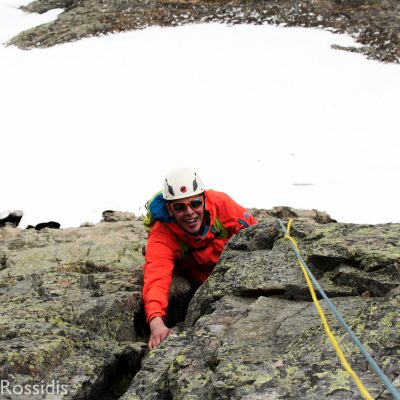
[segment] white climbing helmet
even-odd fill
[[[197,173],[193,169],[189,168],[181,167],[173,170],[168,173],[164,181],[163,198],[167,200],[173,200],[180,199],[192,196],[203,193],[205,189],[202,181]]]

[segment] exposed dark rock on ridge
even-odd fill
[[[18,226],[23,216],[23,212],[19,210],[14,210],[12,211],[8,211],[0,212],[0,227],[2,227],[6,225],[7,224],[11,226],[16,227]]]
[[[45,222],[34,225],[36,226],[29,225],[25,228],[28,229],[34,229],[39,231],[46,228],[53,229],[59,229],[61,226],[61,224],[57,222],[53,221],[48,221],[50,222]]]
[[[212,0],[207,1],[191,0],[59,0],[37,0],[22,8],[24,11],[42,13],[55,8],[63,8],[64,12],[54,21],[28,30],[11,39],[9,43],[24,49],[36,47],[48,47],[58,44],[78,40],[85,37],[114,32],[139,29],[154,25],[165,26],[175,26],[190,23],[220,22],[230,24],[262,24],[267,23],[291,26],[317,27],[352,35],[361,46],[357,47],[349,47],[333,46],[337,48],[362,53],[371,58],[388,62],[400,62],[400,3],[396,0],[245,0],[226,1]]]
[[[192,298],[185,317],[189,299],[189,287],[185,280],[175,280],[171,294],[171,303],[175,305],[169,323],[177,324],[172,335],[150,354],[145,349],[147,331],[144,323],[141,296],[143,258],[140,251],[145,239],[141,220],[132,214],[107,211],[103,217],[114,221],[87,227],[53,230],[23,230],[7,226],[0,229],[0,379],[9,379],[14,385],[56,380],[69,386],[69,393],[58,397],[63,400],[111,400],[121,396],[135,376],[123,400],[154,399],[361,399],[353,383],[340,366],[316,315],[303,277],[288,243],[277,230],[273,213],[297,214],[292,232],[318,279],[352,328],[391,379],[398,378],[400,354],[400,271],[400,224],[362,225],[332,223],[328,214],[280,207],[273,210],[255,210],[261,223],[242,232],[230,241],[214,273]],[[390,399],[384,388],[327,312],[332,327],[351,363],[375,399]],[[42,396],[18,396],[22,400],[39,400]]]

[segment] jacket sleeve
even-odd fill
[[[220,192],[215,192],[217,195],[216,208],[217,206],[217,214],[225,228],[229,231],[229,238],[241,230],[250,226],[257,224],[257,220],[243,207],[234,201],[231,197],[224,193]]]
[[[175,260],[179,258],[179,245],[172,233],[168,232],[167,228],[163,228],[160,223],[156,223],[150,233],[147,243],[144,270],[144,276],[143,297],[147,323],[156,316],[160,316],[165,320],[167,313],[169,289],[172,279],[172,274]]]

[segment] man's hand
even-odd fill
[[[170,334],[170,330],[169,328],[165,326],[163,319],[160,317],[155,317],[149,322],[151,332],[150,339],[148,345],[149,349],[151,350],[155,347],[159,345],[161,341],[162,341]]]

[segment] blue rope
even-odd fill
[[[400,394],[388,378],[362,344],[351,329],[347,324],[339,312],[335,307],[328,297],[311,272],[301,255],[293,244],[294,243],[290,242],[291,246],[293,249],[296,255],[303,264],[314,285],[323,298],[326,302],[330,309],[337,319],[342,326],[350,336],[353,342],[359,349],[375,372],[393,396],[395,400],[400,400]],[[287,235],[289,234],[283,224],[281,219],[277,219],[280,225],[282,232]]]

